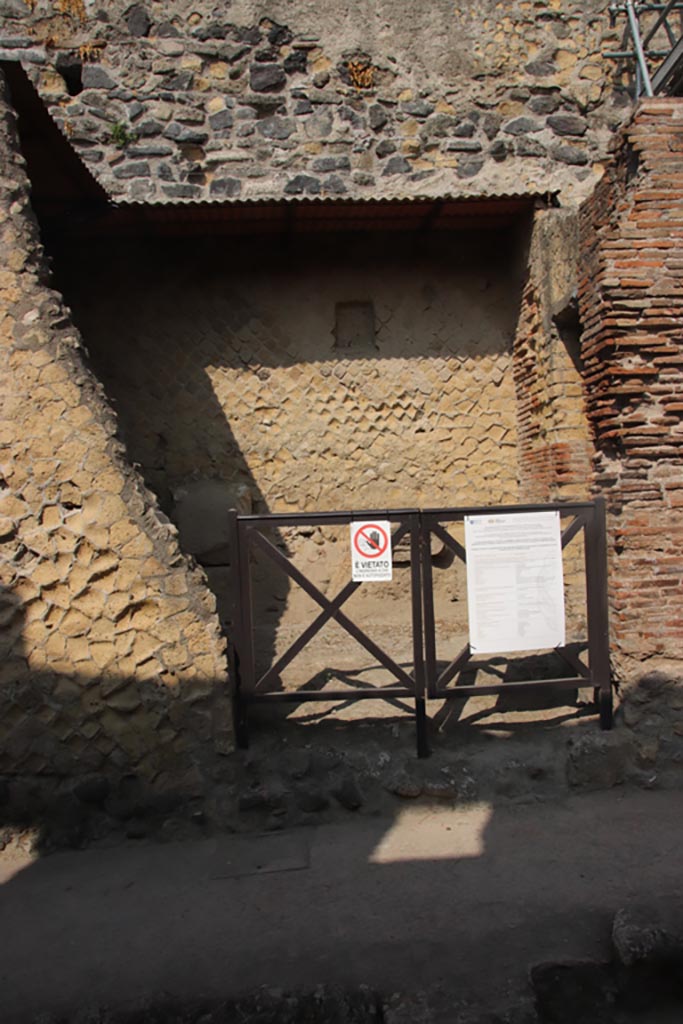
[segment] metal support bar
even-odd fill
[[[602,729],[610,729],[612,722],[612,691],[610,675],[608,621],[606,528],[605,499],[601,497],[596,499],[591,528],[587,531],[585,547],[586,589],[588,620],[589,662],[591,679],[598,692],[600,721]]]
[[[669,0],[665,3],[640,4],[632,0],[624,0],[624,3],[610,5],[610,17],[613,25],[619,15],[626,15],[627,23],[619,49],[605,55],[619,61],[629,60],[635,62],[636,97],[643,95],[651,97],[666,91],[674,93],[679,89],[683,75],[683,42],[680,24],[674,29],[670,22],[671,14],[683,10],[682,0]],[[649,25],[645,21],[641,31],[641,16],[655,14]],[[666,34],[669,49],[664,48],[664,40],[660,37],[656,43],[658,32]]]
[[[562,532],[561,541],[562,549],[566,548],[574,538],[585,526],[585,518],[582,514],[578,514],[571,524]]]
[[[449,689],[437,689],[433,695],[440,699],[468,698],[473,696],[488,695],[503,695],[507,693],[543,688],[570,689],[578,689],[582,684],[582,679],[575,677],[562,677],[554,679],[531,680],[486,684],[460,685]]]
[[[637,55],[635,51],[631,50],[623,50],[621,51],[608,51],[603,54],[607,58],[617,60],[636,59]],[[661,58],[666,57],[670,52],[669,48],[666,50],[646,50],[646,56],[651,59],[654,58]]]
[[[666,20],[676,4],[676,0],[670,0],[664,6],[654,24],[648,31],[642,40],[643,48],[647,49],[648,44],[660,27],[664,27],[672,47],[677,40]]]
[[[677,71],[681,72],[681,64],[683,60],[683,37],[676,44],[662,63],[655,73],[652,79],[652,87],[655,94],[660,93],[666,86],[676,73]]]
[[[228,531],[231,568],[231,590],[232,620],[228,642],[229,675],[235,737],[238,747],[244,748],[248,747],[248,724],[242,690],[242,671],[241,652],[249,649],[253,641],[245,635],[243,608],[242,582],[244,574],[241,559],[239,524],[236,509],[231,509],[228,514]]]
[[[426,560],[431,561],[428,549],[426,553],[423,548],[423,536],[420,527],[420,516],[414,513],[410,520],[411,572],[411,594],[414,672],[415,680],[415,713],[417,756],[422,759],[430,755],[427,728],[424,652],[421,566]]]
[[[572,668],[581,676],[583,680],[590,680],[590,672],[587,666],[580,659],[577,652],[573,646],[557,647],[555,652]]]
[[[446,546],[450,548],[463,563],[466,563],[466,552],[464,547],[454,538],[437,522],[433,522],[429,528],[432,533],[439,537]]]
[[[462,669],[470,661],[471,655],[471,650],[468,642],[440,675],[435,684],[436,688],[435,693],[441,687],[445,687]]]
[[[265,552],[293,579],[301,586],[304,591],[324,609],[331,611],[331,616],[359,643],[399,680],[408,686],[414,686],[413,681],[409,675],[350,619],[340,610],[334,610],[331,601],[316,587],[273,545],[258,531],[250,530],[249,535],[253,538],[253,542]]]
[[[422,587],[422,594],[425,640],[425,664],[427,693],[431,698],[433,681],[436,677],[436,634],[433,589],[433,581],[430,538],[430,525],[428,519],[424,514],[421,518]]]
[[[633,0],[626,0],[626,10],[637,58],[637,65],[642,82],[645,94],[649,97],[653,97],[653,92],[646,60],[641,40],[638,19],[634,6]]]

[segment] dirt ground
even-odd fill
[[[232,997],[265,985],[272,991],[324,985],[362,986],[386,993],[386,1021],[454,1023],[456,1006],[508,1007],[528,1001],[528,969],[541,962],[609,961],[612,922],[618,909],[649,901],[681,906],[680,850],[683,840],[680,794],[617,789],[540,804],[500,800],[453,806],[437,802],[406,805],[392,817],[361,818],[267,835],[221,836],[178,843],[133,843],[39,858],[13,845],[0,854],[0,986],[3,1024],[20,1024],[93,1006],[126,1007],[146,998],[187,999]],[[654,1016],[638,1020],[669,1021],[674,1017]]]

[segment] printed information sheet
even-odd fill
[[[560,515],[557,511],[489,514],[465,517],[470,648],[476,655],[552,648],[565,643],[565,617]]]

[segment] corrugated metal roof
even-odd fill
[[[304,197],[235,199],[226,201],[199,201],[164,203],[123,202],[85,230],[122,235],[233,234],[286,234],[331,231],[407,231],[478,230],[506,228],[526,217],[537,205],[553,203],[553,195],[528,192],[484,197],[447,193],[440,197]]]
[[[158,209],[205,208],[228,207],[232,208],[287,204],[302,206],[330,206],[341,207],[354,204],[365,205],[369,203],[380,205],[404,203],[463,202],[471,201],[506,200],[542,201],[551,204],[559,193],[558,189],[542,191],[536,189],[513,192],[493,188],[480,191],[446,191],[422,192],[410,194],[405,191],[387,195],[370,193],[320,196],[276,194],[241,197],[188,199],[183,200],[161,199],[140,200],[123,198],[115,201],[115,205],[120,208],[139,207]]]

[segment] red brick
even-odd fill
[[[680,215],[683,208],[683,101],[666,99],[643,102],[625,133],[625,140],[641,154],[639,174],[629,182],[626,172],[627,147],[618,148],[615,162],[582,209],[580,226],[582,274],[578,291],[583,332],[582,347],[587,414],[594,430],[596,485],[608,501],[611,544],[618,545],[616,578],[612,579],[613,625],[618,641],[631,651],[655,652],[669,648],[674,635],[680,638],[683,619],[683,533],[680,526],[683,507],[683,222]],[[665,482],[650,477],[663,466],[669,467]],[[643,361],[634,366],[634,356]]]

